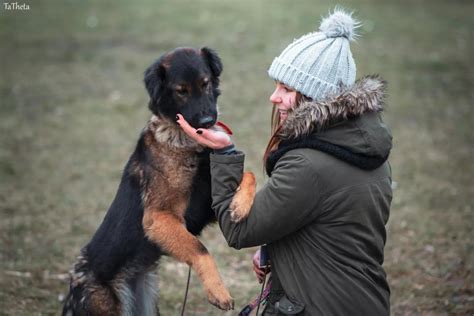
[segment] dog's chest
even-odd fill
[[[154,152],[154,158],[149,167],[145,169],[144,177],[146,180],[142,189],[145,209],[162,210],[174,211],[178,215],[183,216],[184,211],[191,196],[193,182],[198,170],[199,159],[196,154],[168,150],[166,153]]]
[[[196,143],[190,141],[184,137],[178,127],[166,125],[166,122],[160,125],[156,122],[152,120],[143,136],[144,140],[146,154],[143,155],[146,161],[142,162],[143,178],[143,197],[146,208],[162,210],[175,210],[178,214],[182,215],[189,200],[191,195],[193,183],[196,175],[199,171],[200,159],[198,151],[201,147]],[[166,134],[158,137],[160,133]]]
[[[177,150],[179,151],[168,151],[166,155],[161,155],[160,163],[164,178],[170,187],[181,191],[188,191],[196,174],[199,162],[198,157],[195,153]]]

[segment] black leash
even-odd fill
[[[191,266],[189,266],[189,268],[187,282],[185,293],[184,299],[182,307],[181,316],[184,316],[185,308],[187,300],[188,293],[190,281],[191,273]]]
[[[262,297],[266,282],[266,277],[267,273],[268,265],[265,266],[264,274],[264,278],[262,284],[261,291],[259,297],[256,313],[256,316],[258,316],[259,311],[262,299]]]

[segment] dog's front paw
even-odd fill
[[[231,221],[238,223],[248,216],[251,207],[251,203],[246,202],[244,198],[237,196],[241,191],[239,191],[234,197],[234,198],[231,203],[230,208]]]
[[[234,301],[225,287],[223,287],[219,289],[214,289],[210,291],[208,291],[208,299],[211,304],[217,307],[222,310],[228,311],[229,310],[233,310],[234,308]]]
[[[234,196],[230,205],[231,220],[234,222],[239,222],[248,216],[249,213],[252,206],[255,195],[256,185],[255,176],[250,172],[245,172],[241,183],[235,195]]]

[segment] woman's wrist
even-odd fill
[[[229,155],[234,154],[237,152],[234,144],[232,142],[231,144],[221,148],[215,148],[213,151],[213,153],[221,155]]]

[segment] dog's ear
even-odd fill
[[[151,100],[156,101],[159,96],[159,92],[165,78],[166,71],[164,66],[162,65],[161,60],[158,60],[153,64],[145,71],[144,76],[144,81],[146,89],[148,92]]]
[[[207,47],[203,47],[200,51],[204,58],[207,62],[208,63],[212,73],[215,77],[219,77],[223,69],[223,66],[221,60],[215,51]]]

